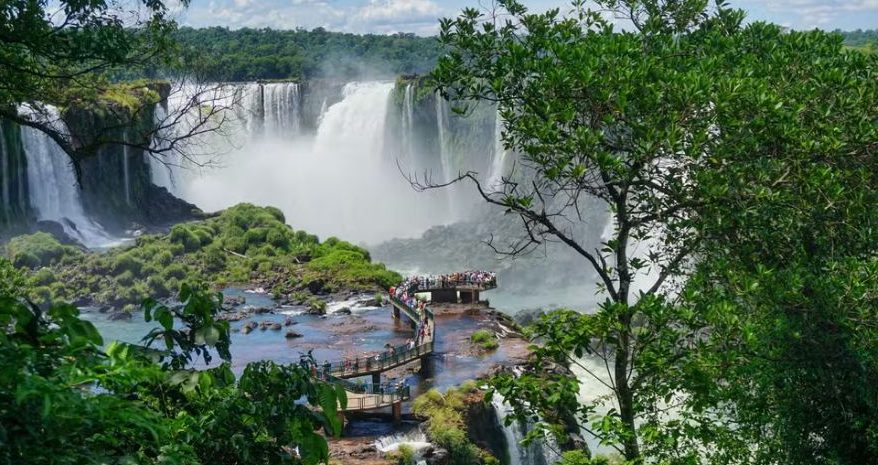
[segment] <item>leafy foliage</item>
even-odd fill
[[[336,416],[338,397],[334,387],[313,382],[304,368],[261,362],[248,365],[237,382],[227,363],[199,372],[187,367],[193,352],[203,354],[214,349],[228,362],[228,328],[211,321],[219,302],[200,288],[185,286],[180,297],[182,308],[166,313],[168,309],[152,307],[168,339],[179,342],[162,351],[128,344],[110,343],[102,350],[103,340],[92,324],[79,318],[77,308],[67,305],[52,306],[46,313],[5,293],[0,298],[0,406],[0,459],[3,463],[70,464],[130,463],[149,464],[259,464],[302,463],[311,465],[328,460],[326,441],[314,430],[322,426],[331,434],[339,434],[341,426]],[[174,329],[174,315],[183,316],[182,327]],[[296,401],[302,396],[322,413]],[[194,340],[181,336],[195,333]]]

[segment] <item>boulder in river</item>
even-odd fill
[[[303,337],[303,335],[294,331],[290,330],[288,330],[285,335],[285,338],[290,339]]]
[[[283,325],[289,327],[297,323],[290,317],[287,317],[284,322]]]
[[[248,325],[246,325],[241,328],[241,332],[244,334],[247,334],[251,332],[252,330],[252,328]]]
[[[282,328],[282,325],[279,323],[272,323],[270,327],[271,330],[278,331]]]
[[[349,307],[343,307],[333,312],[334,314],[343,315],[351,315],[352,311]]]
[[[112,313],[108,316],[108,320],[113,321],[130,321],[132,318],[132,313],[125,311],[117,311]]]

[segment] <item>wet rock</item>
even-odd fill
[[[379,307],[383,305],[382,299],[377,299],[373,297],[368,299],[357,302],[356,307]]]
[[[252,328],[248,325],[246,325],[241,328],[241,332],[244,334],[249,334],[252,330]]]
[[[343,307],[334,312],[334,314],[341,315],[351,315],[352,313],[351,309],[348,307]]]
[[[287,327],[288,327],[293,325],[297,323],[290,317],[287,317],[284,322],[283,325]]]
[[[228,307],[236,307],[244,304],[247,300],[242,296],[224,296],[223,306]]]
[[[428,465],[447,465],[450,461],[450,457],[449,453],[446,449],[440,448],[432,450],[429,456],[425,454],[424,457]]]
[[[324,280],[314,280],[308,283],[307,287],[310,292],[315,295],[320,294],[324,290],[325,284]]]
[[[98,312],[104,314],[110,312],[114,308],[110,306],[101,306],[98,310]]]
[[[251,311],[255,314],[266,314],[273,313],[272,309],[263,307],[257,307],[259,308],[255,308]]]
[[[290,339],[303,337],[303,335],[297,332],[290,330],[286,332],[285,337],[285,338]]]
[[[108,320],[113,321],[129,321],[132,319],[132,315],[130,312],[122,311],[117,311],[112,313],[108,316]]]
[[[282,326],[280,323],[273,323],[270,327],[271,330],[277,331],[281,330]]]

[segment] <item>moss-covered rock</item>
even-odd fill
[[[115,249],[105,253],[86,253],[72,247],[62,245],[49,234],[42,233],[14,238],[7,247],[7,255],[17,267],[28,269],[27,278],[39,290],[32,295],[39,302],[73,300],[101,305],[139,304],[145,297],[164,298],[177,293],[180,282],[204,281],[216,287],[232,284],[252,284],[269,289],[279,298],[296,294],[317,312],[325,310],[325,302],[310,296],[337,290],[373,291],[399,282],[402,277],[379,264],[371,263],[369,253],[361,248],[334,238],[321,243],[316,236],[295,230],[283,223],[284,215],[277,209],[240,204],[206,220],[174,225],[169,234],[141,236],[132,247]],[[315,292],[307,285],[314,282],[322,283]]]
[[[16,267],[34,269],[59,263],[67,256],[79,257],[83,253],[78,249],[72,246],[63,245],[50,234],[43,232],[38,232],[34,234],[15,237],[6,245],[5,255]]]

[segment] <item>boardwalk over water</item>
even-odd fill
[[[393,316],[398,319],[404,314],[416,332],[415,343],[391,348],[383,353],[370,357],[366,356],[326,363],[312,367],[312,375],[319,379],[342,385],[347,395],[347,406],[345,412],[370,410],[391,407],[395,418],[399,418],[401,414],[401,402],[411,399],[410,387],[400,382],[380,383],[380,373],[420,360],[423,365],[427,357],[433,353],[435,334],[435,315],[428,305],[417,305],[413,307],[391,293],[389,299],[393,309]],[[496,280],[489,283],[448,283],[453,284],[439,287],[412,286],[407,290],[413,293],[432,293],[433,298],[441,292],[447,298],[452,291],[456,297],[459,291],[461,296],[469,293],[470,299],[461,297],[461,301],[478,302],[478,292],[496,288]],[[350,382],[348,379],[372,375],[372,384]]]

